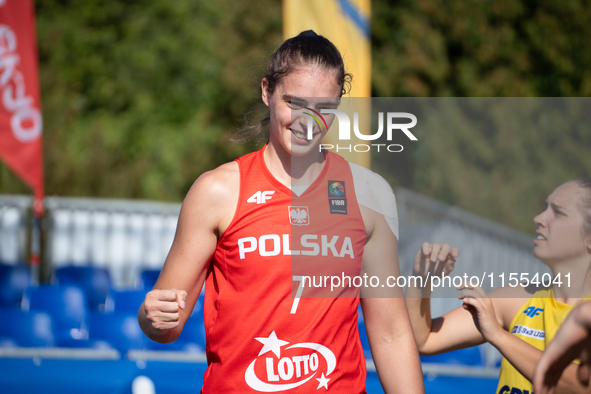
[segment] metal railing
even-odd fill
[[[181,204],[144,201],[105,199],[48,197],[45,201],[47,214],[44,223],[46,242],[43,261],[53,270],[65,265],[90,265],[104,267],[109,270],[114,287],[133,287],[141,269],[160,269],[173,241]],[[461,249],[461,255],[453,275],[481,275],[485,272],[497,275],[518,270],[522,272],[537,272],[546,268],[532,256],[532,237],[494,222],[403,188],[397,188],[396,193],[400,225],[399,255],[402,275],[409,275],[415,255],[424,241],[450,244]],[[0,196],[0,261],[12,264],[26,260],[28,217],[32,199],[27,196]],[[437,288],[432,297],[432,314],[437,317],[462,304]],[[492,346],[484,345],[485,368],[479,371],[471,370],[470,375],[492,376],[498,371],[494,366],[501,356]],[[449,366],[428,365],[428,373],[460,375],[460,370],[448,371]],[[485,281],[484,290],[491,289]]]
[[[162,266],[173,240],[181,204],[146,201],[86,198],[47,197],[45,203],[47,212],[44,223],[45,242],[44,261],[52,269],[67,265],[91,265],[108,268],[116,287],[133,286],[138,269],[158,269]],[[403,188],[397,188],[396,193],[400,224],[399,254],[402,274],[410,275],[413,258],[424,241],[450,244],[461,249],[461,256],[453,275],[475,275],[481,277],[483,273],[494,273],[494,284],[501,284],[498,275],[502,273],[508,274],[516,270],[523,272],[547,272],[545,267],[532,256],[532,237],[494,222]],[[27,196],[12,196],[0,195],[0,261],[11,264],[27,260],[27,234],[29,211],[32,199]],[[451,308],[449,299],[445,299],[443,307],[433,306],[437,312],[444,312]],[[437,290],[434,293],[434,302],[447,294]],[[484,280],[484,290],[491,290],[491,280]]]
[[[10,264],[15,264],[26,260],[27,252],[27,223],[28,211],[32,204],[32,198],[27,196],[17,195],[0,195],[0,261]]]

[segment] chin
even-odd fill
[[[290,153],[292,156],[301,157],[318,152],[319,143],[317,143],[313,141],[312,140],[310,144],[302,145],[292,142],[291,141],[290,148]]]
[[[314,148],[303,147],[299,146],[295,147],[292,146],[291,153],[290,151],[291,156],[296,157],[304,157],[309,155],[314,152]]]
[[[546,265],[548,265],[549,260],[548,260],[547,256],[546,256],[538,250],[537,251],[537,247],[534,247],[533,251],[533,255],[536,259],[540,261]]]

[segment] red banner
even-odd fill
[[[44,191],[42,143],[42,120],[39,83],[34,6],[32,0],[0,0],[0,157],[15,174],[35,191],[35,209],[40,215]]]

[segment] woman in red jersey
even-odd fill
[[[331,42],[309,30],[284,42],[271,56],[267,73],[261,84],[263,101],[269,108],[269,136],[267,144],[260,150],[223,165],[199,177],[184,200],[174,241],[157,283],[140,308],[138,319],[145,334],[154,341],[167,344],[178,337],[191,312],[205,280],[205,319],[208,367],[204,377],[203,393],[289,392],[365,393],[365,360],[357,329],[358,297],[335,297],[300,298],[296,290],[306,282],[301,276],[292,275],[292,263],[297,260],[314,269],[337,265],[358,272],[361,264],[379,262],[398,272],[397,237],[384,217],[358,203],[352,171],[348,163],[337,155],[319,151],[319,143],[327,130],[315,126],[311,140],[306,134],[305,121],[292,120],[292,113],[304,107],[318,112],[323,108],[336,108],[350,77],[345,71],[341,55]],[[404,301],[401,297],[361,299],[369,341],[379,377],[386,393],[419,393],[424,391],[419,359]]]
[[[552,273],[549,280],[535,279],[535,274],[529,273],[532,285],[527,286],[517,282],[485,293],[482,288],[465,285],[460,296],[464,305],[449,312],[441,317],[431,319],[430,308],[431,287],[406,289],[407,304],[419,350],[422,355],[428,356],[490,342],[503,356],[496,394],[531,394],[534,369],[544,350],[572,309],[591,296],[591,178],[578,178],[566,182],[555,189],[548,197],[543,211],[534,218],[537,236],[534,240],[534,256],[548,267]],[[417,255],[413,267],[413,275],[449,276],[460,252],[446,244],[442,245],[425,243]],[[576,380],[577,366],[570,363],[556,386],[556,393],[588,393],[589,389]],[[538,286],[540,281],[546,287]]]

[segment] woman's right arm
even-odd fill
[[[152,340],[162,343],[170,343],[178,337],[192,311],[203,285],[209,264],[215,251],[218,239],[230,223],[237,205],[239,189],[239,172],[237,162],[228,163],[200,176],[190,189],[182,206],[173,243],[158,279],[152,291],[148,293],[138,312],[138,321],[143,332]]]
[[[431,287],[429,283],[422,287],[407,287],[405,298],[419,352],[421,355],[428,356],[480,344],[485,341],[475,325],[471,314],[463,308],[457,308],[440,317],[432,319],[430,308]],[[428,272],[431,276],[439,276],[444,272],[446,276],[453,271],[455,260],[459,255],[458,249],[452,249],[448,244],[430,244],[425,242],[416,256],[413,266],[413,276],[420,276],[425,280]]]

